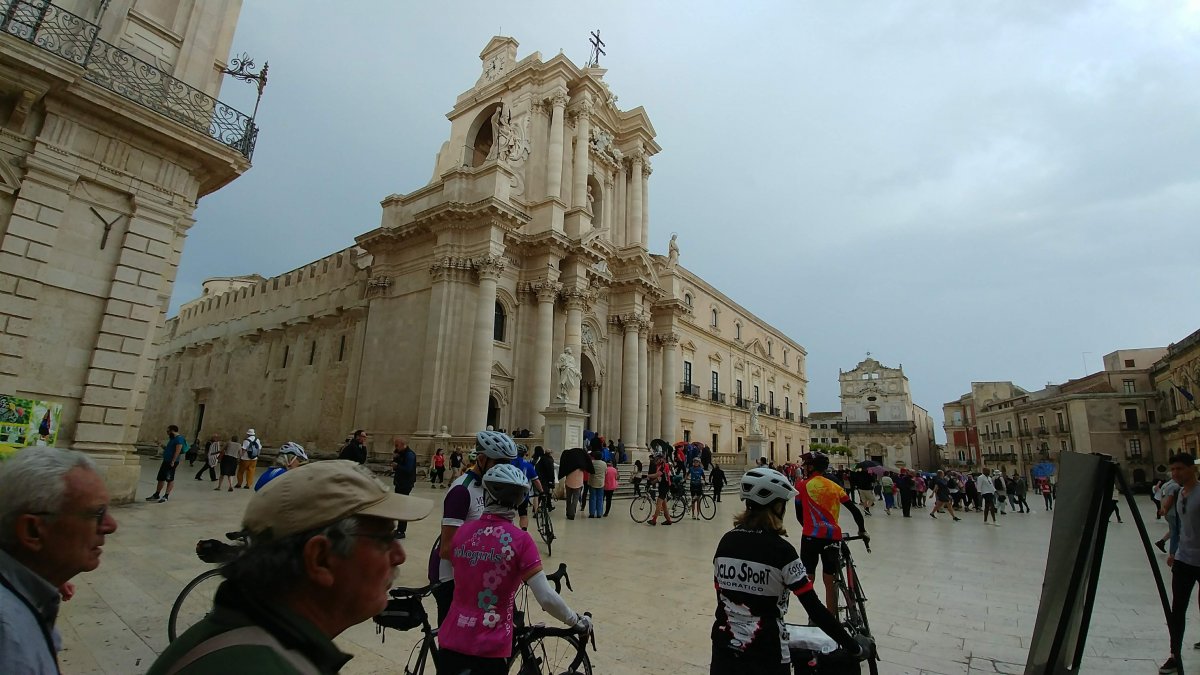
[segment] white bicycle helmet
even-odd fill
[[[494,431],[485,430],[476,433],[476,444],[477,450],[492,459],[511,461],[517,457],[517,449],[513,440],[506,434]]]
[[[783,473],[771,469],[763,468],[757,468],[746,472],[743,476],[741,482],[741,498],[746,501],[753,502],[760,505],[768,505],[778,500],[788,500],[798,493]]]
[[[302,461],[308,461],[308,457],[303,447],[296,443],[292,442],[285,442],[278,450],[278,455],[293,455]]]
[[[529,480],[522,470],[510,464],[499,464],[492,467],[484,474],[482,481],[484,489],[490,499],[507,507],[516,508],[524,502],[528,494],[530,485]]]

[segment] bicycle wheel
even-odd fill
[[[527,652],[523,650],[512,660],[509,671],[511,675],[591,675],[592,667],[585,648],[577,638],[569,636],[543,636],[535,639],[529,643]]]
[[[204,618],[211,612],[216,591],[222,580],[219,569],[215,568],[203,572],[188,583],[177,597],[170,611],[168,622],[168,633],[169,641],[173,641],[181,634]]]
[[[537,525],[539,533],[546,545],[547,551],[547,556],[552,555],[552,546],[555,536],[549,510],[543,506],[537,510]]]
[[[700,515],[706,520],[712,520],[716,514],[716,503],[709,495],[703,495],[700,502]]]
[[[679,497],[674,497],[669,504],[670,515],[673,521],[680,520],[684,514],[688,511],[690,504],[686,498],[681,496]]]
[[[426,665],[432,659],[435,669],[437,658],[433,649],[425,649],[426,641],[431,638],[424,636],[413,646],[405,666],[404,675],[424,675],[426,671]]]
[[[644,523],[649,519],[654,507],[654,502],[648,497],[643,495],[633,499],[630,506],[630,515],[634,522],[639,523]]]
[[[846,556],[845,564],[847,584],[851,592],[850,600],[858,619],[861,634],[871,637],[871,634],[865,608],[865,603],[867,599],[863,590],[852,559],[844,549],[842,554]]]

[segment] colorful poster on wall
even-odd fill
[[[62,404],[19,397],[7,394],[0,394],[0,459],[26,446],[54,446],[59,429],[62,411]]]

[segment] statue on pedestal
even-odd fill
[[[574,357],[570,346],[566,346],[557,361],[556,366],[558,377],[558,387],[559,391],[556,401],[561,402],[567,402],[569,393],[578,387],[581,377],[581,371]]]
[[[679,248],[677,242],[677,234],[673,233],[669,242],[668,265],[673,268],[677,263],[679,258]]]
[[[762,432],[757,409],[757,403],[752,403],[750,413],[750,435],[757,436],[761,436]]]

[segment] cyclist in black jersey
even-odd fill
[[[741,496],[747,508],[734,519],[734,528],[722,537],[714,557],[714,577],[718,601],[711,636],[713,645],[710,675],[787,675],[790,671],[789,635],[785,622],[789,592],[797,597],[813,622],[838,643],[848,656],[866,657],[867,651],[841,625],[819,599],[796,550],[785,538],[784,520],[787,504],[797,493],[785,476],[777,471],[765,468],[756,468],[746,472],[741,481]]]

